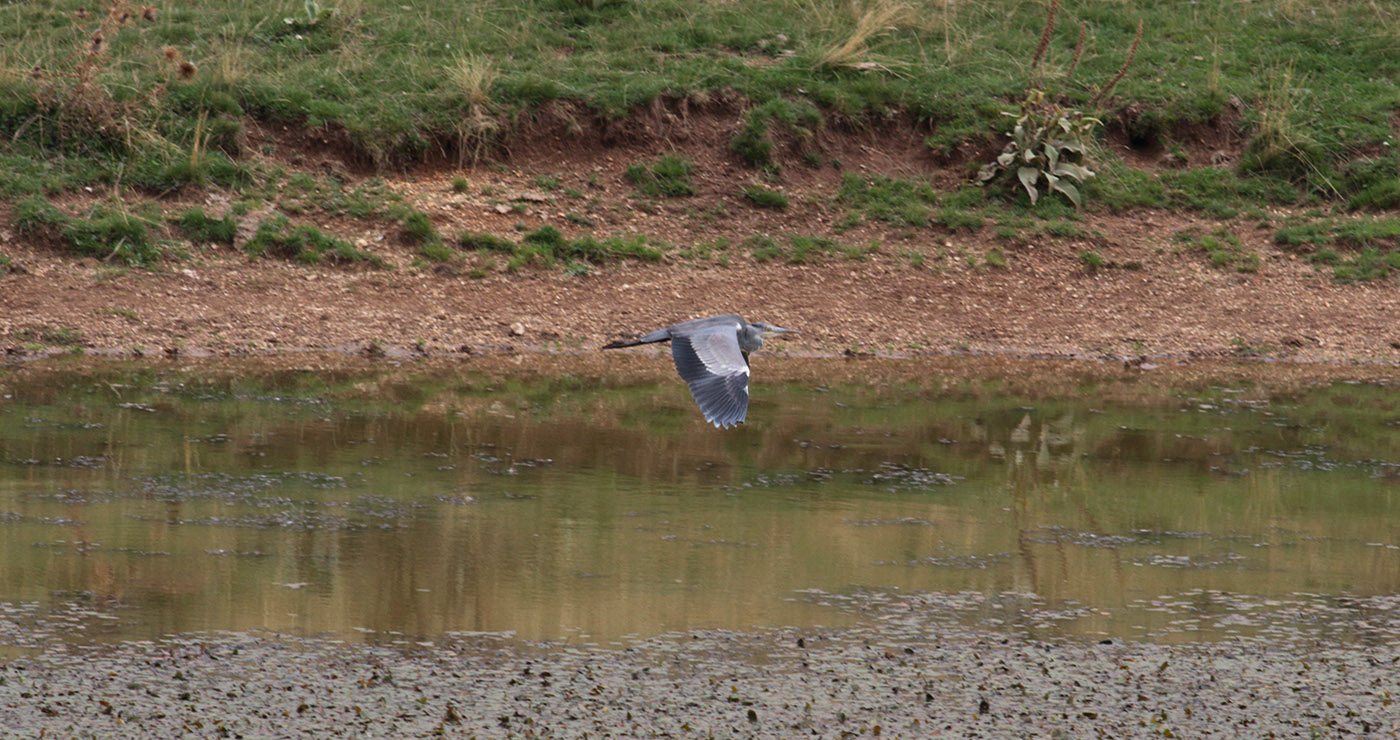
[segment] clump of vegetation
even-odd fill
[[[284,216],[280,214],[260,224],[255,234],[246,245],[245,250],[250,257],[275,256],[308,264],[316,264],[326,261],[339,264],[366,263],[379,268],[388,267],[383,258],[360,249],[345,241],[325,234],[312,224],[293,224]]]
[[[816,262],[825,257],[838,256],[854,260],[860,260],[879,250],[879,242],[872,242],[868,247],[848,246],[829,238],[796,234],[787,234],[786,243],[771,234],[756,234],[747,238],[743,243],[754,260],[759,263],[777,260],[783,260],[791,264],[802,264]]]
[[[665,245],[644,235],[637,234],[599,239],[589,236],[567,239],[556,227],[545,225],[525,234],[519,242],[489,234],[470,232],[458,236],[458,244],[464,249],[475,250],[482,254],[495,253],[508,255],[507,270],[514,271],[533,263],[548,266],[563,264],[565,271],[572,275],[587,274],[589,265],[600,265],[622,259],[657,261],[663,257]]]
[[[417,246],[419,254],[428,259],[439,262],[451,261],[455,256],[451,249],[447,246],[428,215],[405,205],[401,219],[402,233],[406,243]]]
[[[689,160],[675,152],[671,152],[650,163],[637,162],[627,168],[625,175],[642,194],[655,197],[681,197],[693,195],[695,190],[691,177],[694,166]]]
[[[1351,219],[1329,219],[1293,222],[1278,229],[1275,234],[1275,243],[1289,247],[1323,247],[1335,244],[1354,248],[1383,247],[1395,248],[1400,246],[1400,218],[1355,218]]]
[[[1019,114],[1007,113],[1016,117],[1010,141],[997,159],[978,170],[978,183],[988,183],[1004,178],[1014,171],[1016,180],[1028,195],[1033,205],[1040,197],[1039,183],[1043,180],[1049,192],[1061,192],[1079,208],[1084,202],[1076,183],[1081,183],[1095,174],[1083,164],[1094,133],[1102,122],[1075,109],[1063,107],[1047,100],[1044,91],[1032,90],[1022,102]]]
[[[805,101],[792,101],[781,98],[776,98],[748,111],[745,117],[745,122],[739,133],[731,139],[730,148],[748,165],[775,172],[778,168],[773,156],[775,145],[771,135],[772,124],[776,122],[784,126],[801,142],[810,139],[822,123],[822,116],[816,107]]]
[[[744,189],[743,194],[747,199],[757,207],[778,210],[785,210],[789,204],[789,200],[786,195],[778,191],[756,184],[751,184]]]
[[[1338,185],[1348,197],[1347,208],[1352,209],[1382,210],[1400,207],[1400,152],[1384,157],[1364,158],[1350,163],[1342,170]]]
[[[849,174],[843,176],[841,187],[836,198],[838,203],[852,210],[852,216],[841,223],[848,226],[863,220],[874,220],[897,225],[923,226],[927,224],[939,197],[927,180],[894,178],[883,176],[866,177]]]
[[[462,249],[504,253],[512,253],[518,244],[510,240],[491,234],[476,232],[464,232],[458,238],[458,244]]]
[[[1254,113],[1254,129],[1241,156],[1239,167],[1243,173],[1275,175],[1299,182],[1311,180],[1320,184],[1330,181],[1331,168],[1326,147],[1321,144],[1310,130],[1298,101],[1300,94],[1291,69],[1277,70],[1272,74],[1261,104]]]
[[[1290,223],[1275,232],[1275,242],[1282,246],[1311,251],[1308,260],[1317,265],[1332,267],[1335,281],[1345,283],[1383,279],[1400,269],[1400,218],[1356,218],[1352,219],[1331,219]]]
[[[82,345],[85,340],[82,331],[76,328],[43,324],[44,325],[25,327],[16,332],[19,338],[45,346],[73,346]]]
[[[150,233],[151,222],[142,216],[104,206],[93,207],[84,217],[70,217],[59,210],[41,196],[32,196],[19,202],[15,208],[14,225],[20,232],[56,242],[72,253],[108,261],[115,260],[131,265],[150,265],[158,261],[161,255],[161,247],[152,241]]]
[[[977,178],[978,183],[1016,182],[1028,195],[1032,204],[1038,202],[1042,180],[1047,192],[1060,192],[1078,207],[1082,207],[1083,200],[1078,186],[1095,174],[1085,165],[1089,146],[1102,121],[1073,106],[1063,105],[1045,90],[1042,65],[1054,30],[1060,0],[1051,0],[1041,35],[1030,65],[1032,81],[1017,112],[1002,112],[1015,120],[1008,143],[996,159],[979,170]],[[1123,78],[1136,56],[1142,35],[1142,22],[1139,21],[1136,34],[1121,68],[1087,103],[1087,109],[1094,110],[1107,94]],[[1081,60],[1084,48],[1086,26],[1081,26],[1073,58],[1064,76],[1064,82],[1069,82]]]
[[[222,218],[216,219],[208,215],[202,207],[193,207],[174,219],[173,222],[189,241],[195,244],[221,244],[232,247],[237,234],[237,222],[231,214],[227,214]]]
[[[1200,235],[1190,230],[1178,233],[1175,239],[1184,243],[1193,250],[1205,253],[1213,267],[1224,269],[1233,269],[1242,273],[1253,273],[1258,271],[1261,262],[1257,253],[1245,247],[1240,239],[1228,229],[1224,227],[1219,227],[1207,234]]]

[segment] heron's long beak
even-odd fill
[[[765,333],[765,334],[788,333],[799,333],[798,330],[785,328],[776,326],[772,326],[770,325]]]

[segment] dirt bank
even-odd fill
[[[91,258],[75,259],[19,233],[0,206],[0,252],[12,261],[0,274],[0,345],[13,355],[73,349],[128,354],[277,352],[292,349],[401,348],[439,353],[512,346],[569,349],[594,347],[614,336],[713,313],[734,312],[803,330],[790,347],[808,352],[1007,353],[1089,357],[1268,356],[1308,362],[1400,362],[1400,297],[1387,281],[1340,286],[1302,255],[1274,246],[1271,230],[1246,217],[1223,221],[1175,211],[1093,212],[1053,229],[1048,222],[952,231],[934,221],[920,227],[856,218],[837,196],[848,173],[927,177],[944,187],[957,184],[957,174],[935,162],[917,139],[854,134],[826,143],[826,152],[845,161],[844,169],[788,167],[779,186],[790,202],[785,210],[758,209],[741,194],[756,177],[727,151],[727,128],[693,130],[684,149],[695,165],[695,196],[657,200],[637,196],[625,168],[665,151],[659,144],[571,149],[571,141],[544,136],[516,150],[509,165],[484,165],[389,180],[384,187],[429,217],[440,234],[489,233],[512,237],[547,224],[570,236],[643,235],[667,246],[661,262],[616,261],[573,276],[557,265],[508,268],[500,259],[466,252],[454,263],[427,262],[404,238],[398,222],[327,215],[312,192],[282,190],[282,203],[301,202],[305,220],[374,254],[393,269],[306,266],[268,258],[250,260],[235,246],[188,247],[186,260],[167,259],[154,269],[131,269]],[[1183,245],[1177,235],[1223,229],[1239,238],[1239,250],[1259,256],[1256,273],[1215,268],[1204,252]],[[794,234],[828,238],[841,247],[813,261],[761,260],[745,243],[753,235],[771,235],[780,246]],[[225,195],[195,194],[172,196],[160,206],[170,215],[197,204],[216,214],[230,211]],[[365,181],[311,152],[283,164],[308,174],[335,170],[347,190]],[[62,207],[76,213],[103,197],[98,193],[69,198]],[[1094,252],[1104,265],[1090,270],[1083,253]]]

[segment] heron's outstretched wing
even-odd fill
[[[672,354],[677,369],[681,377],[688,383],[690,390],[706,419],[718,427],[725,428],[744,422],[749,399],[748,384],[750,370],[738,342],[739,320],[734,321],[672,336]]]

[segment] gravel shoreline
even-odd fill
[[[1400,729],[1400,707],[1395,704],[1400,651],[1393,641],[1369,645],[1350,640],[1265,641],[1257,638],[1178,645],[1118,641],[1037,640],[889,614],[858,627],[839,630],[696,631],[640,640],[624,646],[524,643],[493,635],[453,635],[431,643],[367,644],[266,634],[201,634],[122,644],[58,648],[0,663],[0,723],[6,737],[140,738],[717,737],[1276,737],[1394,736]]]

